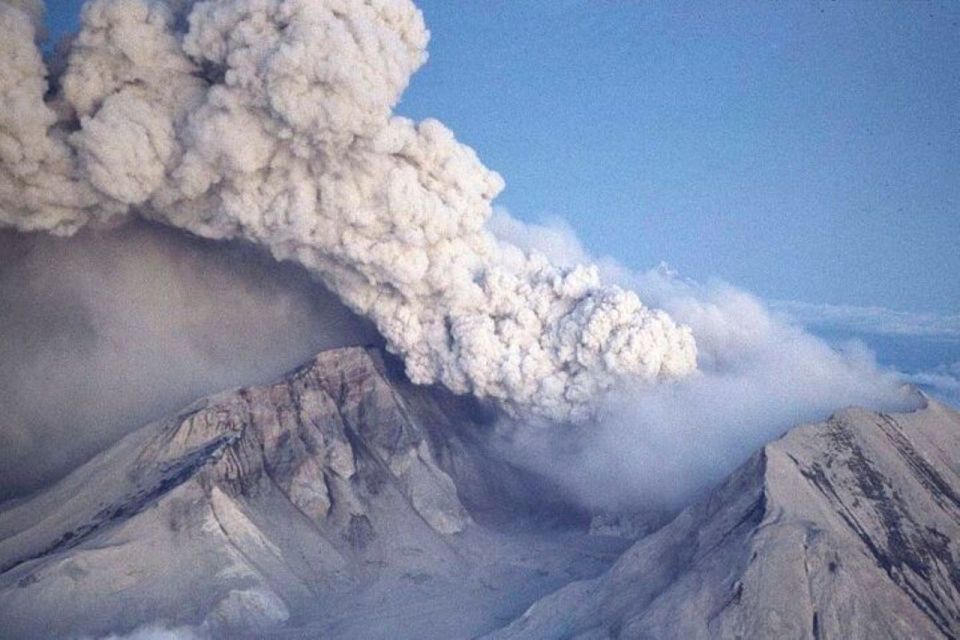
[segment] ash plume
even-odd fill
[[[560,266],[589,260],[600,265],[605,279],[637,291],[694,330],[699,352],[699,371],[674,384],[642,388],[626,384],[605,396],[596,421],[573,425],[543,425],[530,421],[517,425],[504,420],[504,453],[519,463],[555,479],[574,499],[591,509],[621,510],[681,507],[738,467],[753,451],[801,422],[822,421],[839,408],[856,404],[884,411],[914,410],[918,405],[918,395],[902,384],[911,379],[879,365],[866,347],[854,341],[837,349],[768,308],[761,299],[722,281],[699,283],[681,278],[664,265],[648,272],[635,272],[610,258],[589,256],[569,226],[560,221],[528,225],[499,210],[490,223],[496,233],[518,248],[539,250]]]
[[[103,231],[87,229],[70,238],[0,231],[0,501],[33,491],[68,472],[133,429],[171,413],[203,395],[254,382],[269,382],[321,350],[349,345],[379,343],[375,330],[357,317],[295,265],[278,263],[243,244],[203,241],[158,225],[134,221],[120,228]]]
[[[7,62],[0,75],[0,225],[67,236],[86,226],[106,225],[133,214],[212,239],[245,239],[267,249],[276,259],[300,263],[356,312],[372,320],[415,383],[441,383],[456,392],[497,399],[508,408],[561,420],[586,416],[592,400],[624,378],[650,382],[684,376],[697,368],[693,334],[661,311],[646,308],[632,291],[602,284],[596,266],[556,267],[541,255],[522,252],[497,240],[485,226],[503,181],[437,120],[414,122],[391,113],[412,74],[425,62],[428,34],[419,11],[409,0],[245,0],[205,1],[92,0],[83,9],[82,27],[51,80],[35,41],[36,6],[0,2],[0,53]]]

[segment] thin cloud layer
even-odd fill
[[[960,362],[954,362],[949,364],[943,364],[933,368],[917,372],[906,376],[906,380],[910,383],[921,387],[955,405],[960,408]]]
[[[770,308],[787,314],[796,322],[812,328],[833,329],[866,334],[960,339],[960,315],[947,315],[899,311],[877,306],[868,307],[845,305],[814,304],[795,301],[781,301],[771,301]]]

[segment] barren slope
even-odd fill
[[[574,583],[537,603],[520,619],[490,638],[871,638],[955,638],[960,633],[960,413],[930,400],[925,408],[914,413],[889,415],[852,408],[838,413],[823,424],[800,426],[755,454],[720,487],[656,533],[639,541],[601,578]]]

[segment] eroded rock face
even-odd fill
[[[825,423],[799,427],[757,453],[712,494],[683,512],[666,527],[636,543],[602,578],[571,585],[537,603],[520,619],[492,637],[499,638],[944,638],[960,636],[960,414],[931,400],[926,408],[911,414],[887,415],[856,409],[841,411]]]
[[[471,398],[409,383],[397,364],[377,350],[357,347],[327,351],[274,384],[221,393],[199,401],[170,418],[140,428],[39,495],[0,510],[0,637],[101,637],[131,633],[143,625],[176,628],[211,638],[428,638],[473,637],[496,628],[538,598],[577,577],[594,576],[611,564],[624,545],[587,536],[585,515],[568,505],[554,485],[508,463],[490,443],[497,415]],[[567,519],[581,526],[572,532]]]
[[[388,561],[400,571],[425,573],[438,564],[458,562],[447,539],[473,524],[451,477],[437,463],[426,428],[445,429],[453,418],[433,402],[429,391],[406,386],[407,400],[376,349],[350,348],[326,352],[275,384],[223,393],[198,402],[172,418],[142,428],[31,501],[0,512],[0,628],[10,635],[104,633],[124,628],[90,613],[98,607],[76,593],[86,591],[118,611],[153,607],[152,616],[197,624],[229,635],[250,634],[288,619],[290,603],[303,603],[356,582]],[[44,606],[67,611],[61,626],[37,627]],[[462,429],[478,428],[464,412],[455,416]]]
[[[359,538],[353,533],[368,514],[368,506],[388,480],[398,488],[416,512],[439,534],[456,534],[470,524],[470,517],[459,501],[455,485],[434,459],[424,428],[404,407],[404,401],[388,381],[382,357],[376,350],[353,348],[324,352],[308,365],[275,384],[217,397],[189,415],[168,432],[171,451],[158,451],[159,456],[181,457],[183,447],[193,440],[212,442],[224,437],[229,441],[216,461],[198,477],[205,486],[217,486],[234,496],[254,496],[268,485],[279,490],[301,511],[312,520],[335,528],[352,541],[377,535],[375,530]]]

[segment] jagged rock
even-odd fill
[[[954,638],[960,636],[960,414],[933,401],[916,413],[891,415],[856,409],[841,411],[824,423],[799,427],[755,454],[721,486],[657,532],[635,543],[606,574],[596,579],[573,583],[535,604],[521,618],[489,638],[811,638]]]
[[[407,382],[391,360],[375,349],[351,348],[326,352],[274,384],[222,393],[134,432],[37,496],[0,507],[0,637],[11,638],[99,636],[129,632],[145,624],[196,629],[215,638],[534,638],[951,638],[960,636],[960,414],[933,401],[914,413],[890,415],[850,408],[822,424],[799,427],[755,454],[720,486],[652,533],[650,513],[590,515],[570,506],[553,484],[511,465],[487,440],[494,432],[494,415],[475,401]]]
[[[275,384],[222,393],[200,401],[174,416],[139,429],[38,496],[0,510],[0,637],[9,638],[56,637],[123,632],[148,622],[193,626],[217,637],[264,637],[283,626],[302,627],[307,637],[355,637],[359,627],[366,637],[401,637],[387,623],[374,630],[375,619],[395,617],[414,602],[443,601],[453,610],[468,597],[480,604],[441,626],[426,620],[408,624],[405,637],[420,637],[432,629],[438,638],[490,630],[497,620],[561,584],[562,571],[544,571],[544,565],[580,562],[568,571],[596,573],[614,559],[579,549],[539,563],[525,560],[531,549],[520,545],[504,555],[495,534],[477,527],[466,505],[484,522],[513,518],[559,500],[555,490],[494,456],[481,442],[491,417],[474,401],[409,383],[377,349],[351,348],[328,351]],[[519,601],[506,595],[520,589]]]

